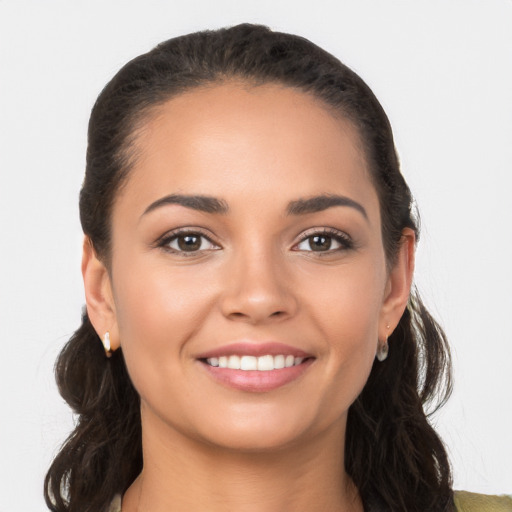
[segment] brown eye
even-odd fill
[[[166,238],[162,241],[161,246],[175,253],[192,253],[202,251],[219,249],[219,246],[216,245],[203,234],[192,232],[181,232],[183,233],[178,233]]]
[[[324,235],[316,235],[308,238],[310,247],[312,251],[326,251],[330,249],[332,244],[332,238],[328,236]]]
[[[301,241],[294,247],[294,250],[309,252],[315,252],[319,253],[326,252],[333,253],[339,251],[347,250],[353,248],[353,243],[348,235],[347,235],[337,230],[332,233],[329,231],[320,231],[303,237]]]
[[[185,251],[196,251],[200,249],[202,241],[200,236],[196,235],[183,235],[177,237],[177,243],[180,250]]]

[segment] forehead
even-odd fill
[[[357,196],[361,199],[375,199],[375,192],[368,174],[365,158],[359,136],[352,123],[333,112],[320,100],[311,95],[288,87],[270,84],[255,86],[234,82],[196,89],[171,99],[153,110],[138,132],[134,145],[135,163],[126,187],[121,196],[133,196],[134,191],[142,206],[168,193],[182,192],[208,195],[241,197],[246,196],[263,198],[269,189],[282,191],[283,202],[294,196],[301,197],[323,193],[340,193]]]

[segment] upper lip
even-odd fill
[[[207,359],[215,357],[234,355],[244,356],[245,355],[257,357],[267,355],[291,355],[304,358],[313,357],[311,354],[292,346],[278,342],[255,342],[243,341],[241,342],[236,342],[224,345],[220,347],[209,350],[198,355],[196,359]]]

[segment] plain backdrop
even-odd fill
[[[163,40],[179,34],[248,21],[303,35],[330,51],[362,75],[380,99],[392,122],[404,173],[414,193],[422,216],[423,231],[418,250],[417,283],[429,306],[445,328],[453,348],[456,387],[449,404],[432,418],[452,456],[456,488],[491,493],[512,493],[512,27],[512,2],[505,0],[373,0],[299,0],[77,1],[0,1],[0,512],[43,511],[42,478],[54,453],[74,423],[70,412],[58,395],[51,370],[58,352],[79,323],[83,297],[80,272],[81,232],[78,219],[77,198],[84,168],[88,116],[96,95],[122,64]]]

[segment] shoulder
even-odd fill
[[[462,491],[455,491],[454,498],[457,512],[512,512],[512,496],[496,496],[486,495]]]

